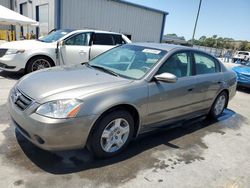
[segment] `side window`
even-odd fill
[[[203,55],[199,53],[194,53],[194,57],[196,64],[196,74],[202,74],[215,73],[220,71],[219,66],[217,62],[213,58],[206,56],[208,55]]]
[[[65,45],[70,45],[83,46],[87,46],[89,45],[90,37],[91,34],[89,33],[82,33],[71,37],[65,41]]]
[[[157,74],[166,73],[171,73],[178,77],[178,78],[182,77],[191,76],[192,74],[192,64],[190,58],[189,53],[185,52],[179,52],[181,53],[177,53],[168,58],[165,63],[161,66],[157,73]]]
[[[127,43],[123,40],[121,35],[113,35],[114,41],[115,41],[115,45],[125,44]]]
[[[95,35],[94,33],[93,44],[100,45],[115,45],[115,42],[113,36],[110,34],[106,34],[96,33]]]

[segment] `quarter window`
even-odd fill
[[[89,45],[90,37],[91,34],[89,33],[83,33],[76,35],[70,38],[65,41],[65,45],[70,45],[83,46],[87,46]]]
[[[196,64],[196,74],[203,74],[214,73],[219,72],[219,67],[216,61],[212,58],[208,57],[208,56],[196,53],[194,53],[194,57]]]
[[[158,74],[165,73],[169,73],[173,74],[179,78],[182,77],[191,76],[192,74],[192,64],[190,58],[189,53],[183,52],[179,53],[177,53],[168,58],[166,62],[161,66],[157,73]]]
[[[114,33],[113,37],[115,42],[115,45],[125,44],[126,42],[123,40],[121,35],[115,35]]]

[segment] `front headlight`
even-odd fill
[[[80,110],[80,106],[82,103],[83,102],[73,99],[67,99],[63,100],[58,100],[45,103],[40,106],[36,111],[36,113],[47,117],[56,118],[60,119],[61,118],[74,118]]]
[[[5,55],[9,55],[16,54],[23,53],[26,51],[23,49],[18,49],[20,50],[16,49],[8,49],[6,53],[5,54]]]

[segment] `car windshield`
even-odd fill
[[[65,36],[67,34],[73,31],[74,30],[68,30],[70,29],[66,30],[66,29],[64,30],[60,30],[54,31],[48,35],[40,38],[37,40],[44,42],[49,43],[57,41],[61,38]]]
[[[118,47],[108,51],[93,59],[89,62],[89,65],[95,68],[99,67],[103,69],[104,68],[109,71],[114,73],[119,76],[132,79],[141,79],[159,60],[168,52],[166,51],[142,46],[130,45],[125,45]]]

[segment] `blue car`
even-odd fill
[[[237,66],[238,67],[233,67],[232,70],[236,72],[237,76],[237,82],[239,86],[242,86],[250,88],[250,61],[248,61],[245,65]]]

